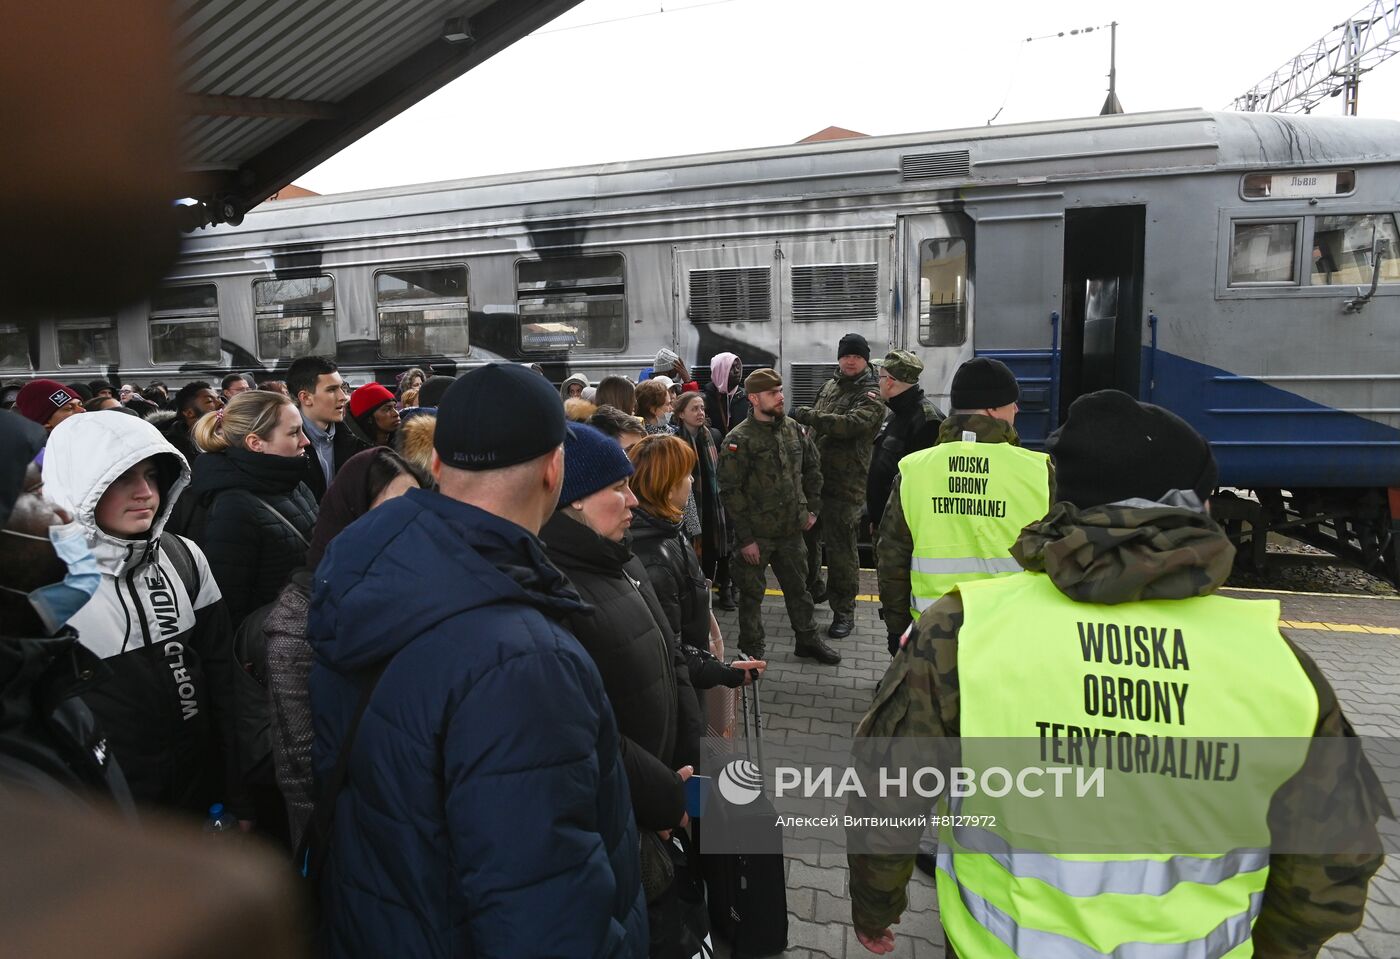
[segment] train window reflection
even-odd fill
[[[256,280],[253,284],[258,353],[261,358],[297,357],[308,355],[335,355],[334,281],[327,274],[303,277]]]
[[[151,361],[155,363],[219,362],[221,353],[219,318],[217,308],[217,292],[214,283],[160,288],[152,297],[149,330]]]
[[[85,366],[114,364],[118,362],[117,335],[114,322],[109,319],[59,321],[56,329],[59,366]]]
[[[0,369],[32,371],[32,364],[29,343],[29,336],[25,329],[17,324],[0,324]]]
[[[1315,223],[1311,279],[1312,285],[1369,285],[1373,279],[1374,258],[1381,261],[1381,282],[1400,282],[1400,247],[1393,213],[1378,214],[1318,216]]]
[[[927,346],[959,346],[967,340],[967,246],[962,238],[926,239],[921,245],[918,337],[921,344]]]
[[[517,263],[517,302],[522,350],[529,352],[561,350],[614,351],[623,350],[626,340],[624,264],[622,255],[558,257],[545,260],[522,260]]]
[[[425,355],[465,355],[469,352],[467,270],[465,266],[453,265],[418,269],[394,269],[377,272],[375,278],[379,325],[380,355],[397,358]]]
[[[1296,283],[1295,256],[1298,224],[1294,221],[1263,223],[1234,223],[1229,269],[1229,281],[1232,286],[1264,283],[1285,284]]]

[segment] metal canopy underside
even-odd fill
[[[184,123],[186,190],[200,204],[188,208],[194,225],[240,219],[243,213],[366,133],[577,4],[579,0],[183,0],[177,2],[177,37],[188,117]],[[449,42],[444,36],[446,23],[460,17],[472,39]]]

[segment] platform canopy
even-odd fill
[[[177,0],[177,40],[186,117],[183,129],[188,196],[197,202],[187,208],[189,229],[208,223],[237,222],[247,210],[376,127],[577,4],[577,0],[213,0]]]

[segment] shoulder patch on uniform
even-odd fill
[[[737,442],[727,442],[727,449],[733,452],[737,452],[738,448]]]
[[[867,391],[866,395],[870,398],[875,400],[880,401],[881,398],[878,391]]]

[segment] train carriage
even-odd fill
[[[1210,438],[1222,469],[1217,514],[1261,558],[1266,528],[1284,530],[1393,580],[1400,579],[1400,276],[1400,124],[1377,120],[1205,112],[1192,110],[859,139],[532,173],[263,204],[237,225],[192,234],[173,273],[153,298],[114,317],[63,317],[31,329],[0,327],[0,375],[185,380],[233,371],[277,370],[304,353],[334,354],[351,381],[381,378],[414,364],[450,373],[493,360],[542,363],[556,382],[571,372],[636,374],[663,344],[677,349],[698,372],[721,350],[784,371],[792,402],[806,402],[834,369],[834,346],[845,331],[861,331],[875,350],[904,347],[924,357],[926,388],[945,404],[952,371],[973,353],[1003,358],[1024,382],[1019,428],[1028,445],[1040,445],[1080,393],[1112,386],[1176,410]]]

